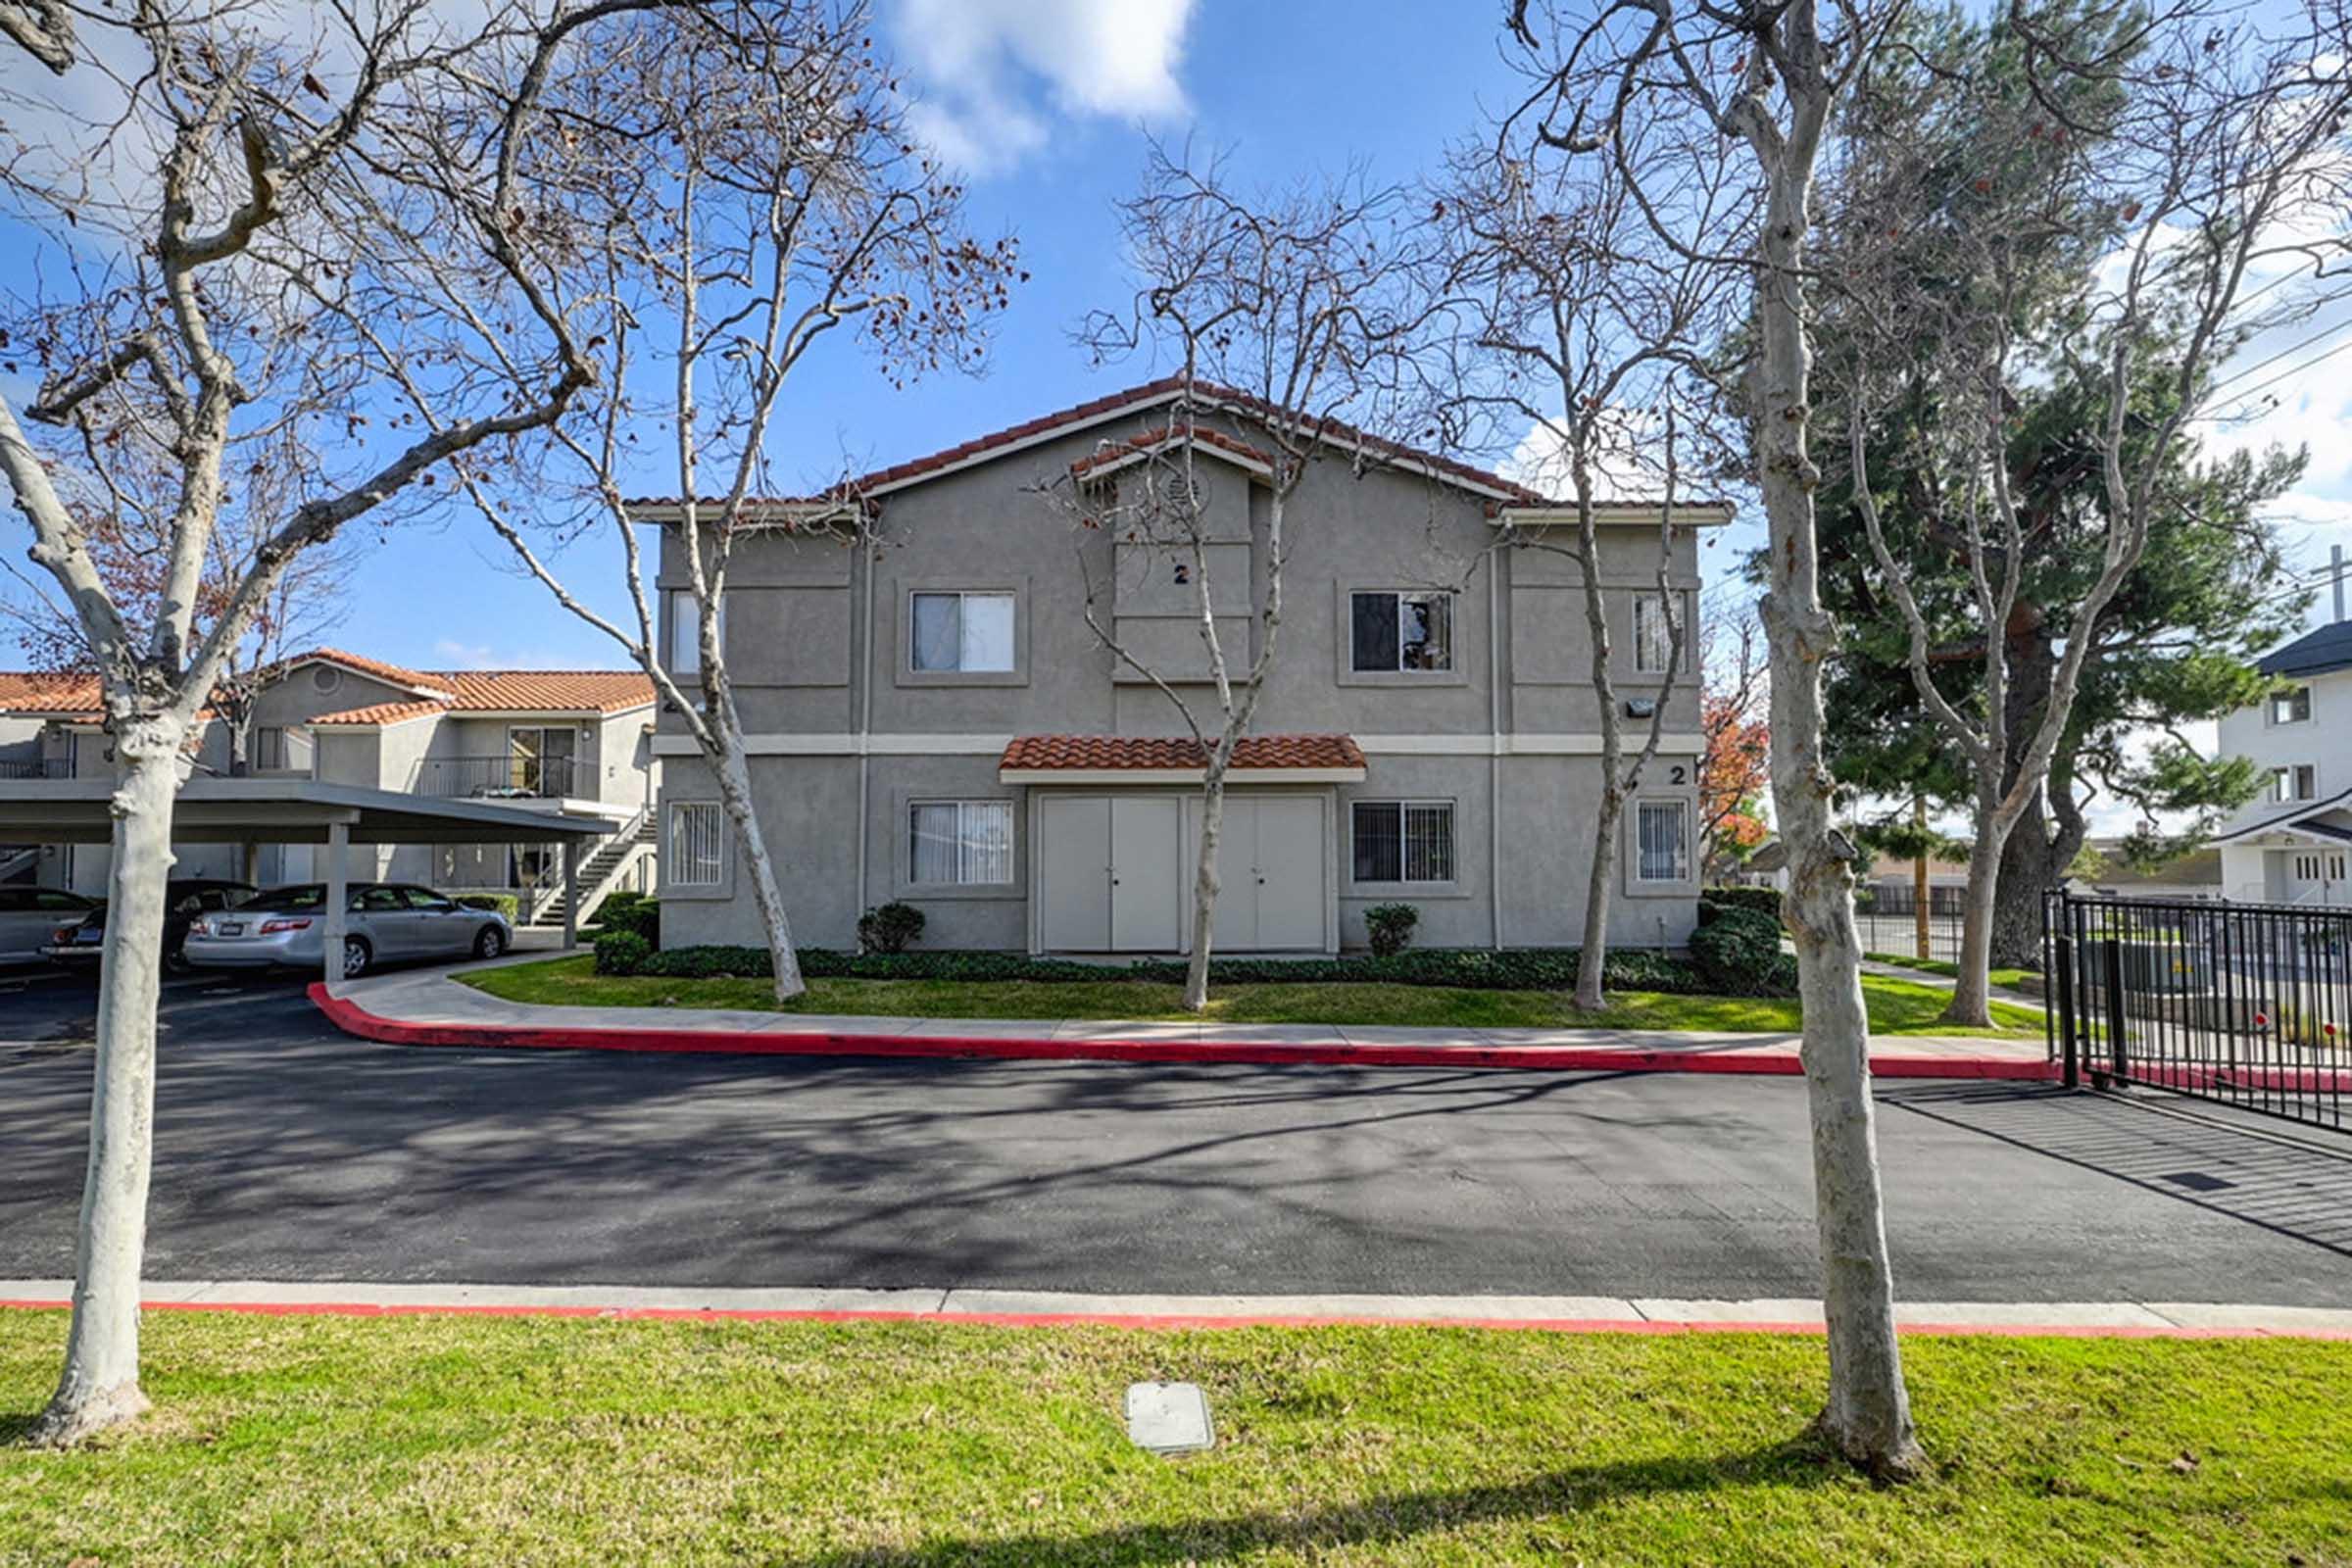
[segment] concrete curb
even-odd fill
[[[386,1044],[499,1049],[557,1049],[771,1055],[1306,1065],[1476,1067],[1556,1071],[1672,1072],[1794,1076],[1803,1072],[1798,1056],[1786,1053],[1365,1043],[1336,1044],[899,1035],[746,1030],[421,1023],[381,1016],[314,981],[308,997],[336,1027],[351,1035]],[[2007,1058],[1873,1055],[1869,1064],[1875,1077],[2048,1082],[2059,1076],[2054,1063]]]
[[[931,1322],[1015,1328],[1093,1326],[1146,1330],[1388,1325],[1573,1333],[1665,1334],[1737,1332],[1804,1335],[1823,1332],[1821,1303],[1796,1299],[1731,1301],[1572,1297],[1166,1296],[939,1289],[725,1289],[195,1281],[147,1283],[146,1309],[287,1316],[530,1316],[666,1321]],[[1905,1334],[2190,1339],[2287,1338],[2352,1342],[2352,1310],[2244,1304],[2100,1302],[1944,1302],[1898,1305],[1898,1325]],[[54,1310],[70,1306],[71,1280],[0,1280],[0,1309]]]

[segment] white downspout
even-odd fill
[[[870,720],[873,672],[876,546],[869,538],[860,554],[865,588],[857,734],[858,770],[858,828],[856,836],[856,867],[857,910],[861,913],[870,906],[868,895],[868,869],[870,831]]]
[[[1504,747],[1502,728],[1499,580],[1501,557],[1497,552],[1490,557],[1489,674],[1490,678],[1490,781],[1489,798],[1490,849],[1490,913],[1494,949],[1499,953],[1504,945],[1500,877],[1501,856],[1499,772]]]

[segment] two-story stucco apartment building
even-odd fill
[[[2261,672],[2291,683],[2269,699],[2222,718],[2219,727],[2220,753],[2253,760],[2269,780],[2264,792],[2231,819],[2214,841],[2222,855],[2222,893],[2232,900],[2292,904],[2352,904],[2352,620],[2338,618],[2272,652],[2257,662]]]
[[[1182,391],[1168,380],[1093,401],[859,479],[877,542],[858,546],[789,527],[810,505],[779,501],[736,547],[723,612],[724,651],[747,730],[756,802],[802,944],[851,947],[860,910],[897,899],[924,910],[923,947],[1082,954],[1175,954],[1187,948],[1200,760],[1167,696],[1116,660],[1084,620],[1085,581],[1115,584],[1104,606],[1119,639],[1214,710],[1192,586],[1179,556],[1078,524],[1038,493],[1054,481],[1083,497],[1134,477],[1119,459],[1163,442]],[[1319,954],[1363,943],[1365,909],[1392,901],[1418,906],[1422,946],[1569,946],[1579,939],[1598,782],[1598,717],[1577,564],[1552,551],[1494,549],[1502,527],[1574,526],[1554,503],[1497,475],[1349,433],[1304,474],[1286,502],[1285,613],[1265,698],[1230,774],[1216,940],[1220,951]],[[1676,948],[1694,926],[1697,685],[1686,669],[1667,702],[1666,744],[1626,816],[1613,939]],[[663,941],[757,944],[761,931],[708,767],[672,718],[661,725]],[[1196,443],[1216,611],[1236,660],[1262,637],[1271,446],[1239,394],[1216,394],[1195,423],[1225,438]],[[1619,702],[1646,715],[1665,681],[1656,506],[1610,507],[1602,559]],[[693,612],[675,527],[663,530],[663,634],[674,672],[695,667]],[[1693,528],[1729,520],[1722,506],[1680,507],[1669,579],[1688,618],[1699,588]],[[675,521],[676,501],[641,500],[635,514],[648,524]]]
[[[255,701],[247,767],[252,777],[304,779],[446,799],[470,799],[604,818],[612,831],[589,850],[580,892],[585,905],[615,885],[650,885],[654,843],[653,685],[637,671],[416,671],[332,648],[285,660],[271,670]],[[94,677],[0,672],[0,777],[69,779],[112,776]],[[560,869],[553,845],[404,844],[355,847],[351,877],[425,883],[454,891],[513,891],[522,896],[524,919],[560,916]],[[310,844],[214,844],[177,846],[178,874],[280,883],[320,875]],[[19,880],[103,897],[111,856],[106,846],[54,844],[0,847],[0,881]],[[190,759],[190,770],[224,775],[231,770],[228,726],[213,717]]]

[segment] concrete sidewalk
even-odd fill
[[[1016,1020],[852,1016],[672,1007],[631,1008],[531,1004],[504,1001],[460,983],[453,976],[494,965],[463,965],[456,968],[399,972],[311,988],[315,1002],[345,1032],[392,1044],[776,1054],[861,1055],[1375,1065],[1473,1065],[1529,1069],[1798,1073],[1799,1037],[1791,1034],[1644,1032],[1574,1027],[1436,1029],[1348,1025],[1238,1024],[1214,1021]],[[2040,1040],[1907,1036],[1873,1043],[1872,1070],[1883,1077],[2045,1080],[2056,1076]]]
[[[1086,1323],[1149,1328],[1354,1323],[1432,1324],[1598,1332],[1820,1331],[1825,1317],[1819,1300],[1792,1298],[1726,1300],[1581,1296],[1215,1295],[1116,1294],[925,1288],[861,1289],[624,1287],[192,1280],[145,1282],[142,1300],[151,1309],[373,1315],[442,1312],[506,1315],[971,1322],[1024,1327]],[[2225,1302],[1900,1302],[1896,1322],[1904,1332],[2352,1339],[2352,1310]],[[43,1309],[70,1305],[73,1281],[63,1279],[0,1280],[0,1307]]]

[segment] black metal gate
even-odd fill
[[[2345,1102],[2352,1085],[2352,908],[2082,897],[2060,891],[2045,899],[2043,932],[2049,1047],[2070,1088],[2087,1074],[2096,1087],[2129,1083],[2212,1100],[2313,1126],[2347,1132]]]

